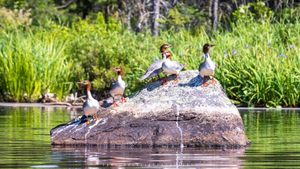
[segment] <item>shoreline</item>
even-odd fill
[[[66,108],[81,108],[81,106],[76,106],[78,105],[73,106],[61,105],[57,104],[37,103],[20,103],[4,102],[0,102],[0,107],[49,107]],[[257,107],[237,107],[238,110],[253,110],[257,111],[264,110],[300,110],[300,107],[296,108],[291,107],[277,108],[258,107]]]
[[[55,104],[39,103],[18,103],[4,102],[0,102],[0,107],[50,107],[65,108],[80,108],[83,106],[71,106],[63,105]]]

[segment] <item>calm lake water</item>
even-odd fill
[[[65,122],[77,116],[77,113],[68,111],[64,108],[36,108],[31,107],[25,108],[16,108],[0,107],[0,168],[300,168],[300,110],[266,110],[262,111],[240,110],[245,126],[247,135],[252,141],[251,146],[244,150],[205,150],[198,148],[139,148],[106,148],[94,146],[78,147],[54,147],[50,145],[50,139],[49,132],[52,127]]]

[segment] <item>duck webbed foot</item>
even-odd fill
[[[115,100],[115,96],[112,96],[113,101],[111,105],[112,107],[116,107],[120,105],[117,104],[116,98]]]
[[[117,102],[115,100],[112,104],[113,107],[118,107],[119,106]]]
[[[204,76],[203,79],[203,84],[200,86],[207,87],[209,85],[208,81],[210,78],[206,76]]]
[[[121,102],[124,103],[126,102],[126,98],[123,96],[122,95]]]
[[[103,118],[98,117],[97,113],[93,115],[93,119],[97,121],[101,120]]]
[[[94,118],[93,116],[89,115],[84,115],[80,118],[81,122],[80,124],[83,123],[87,124],[88,126]]]
[[[216,83],[217,85],[217,82],[214,77],[212,77],[211,82],[211,84],[215,85]]]
[[[177,84],[179,81],[179,75],[177,74],[174,75],[176,76],[174,80],[174,84]]]
[[[162,78],[161,84],[164,85],[166,85],[168,81],[168,79],[166,75],[164,78]]]
[[[209,85],[208,82],[206,82],[202,84],[203,87],[207,87]]]

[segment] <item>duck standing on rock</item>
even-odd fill
[[[100,106],[99,102],[95,99],[93,97],[91,93],[91,82],[87,80],[86,80],[82,82],[77,82],[80,84],[85,86],[86,88],[86,92],[87,98],[83,105],[84,116],[80,118],[85,120],[88,119],[90,117],[92,117],[94,119],[99,120],[97,116],[97,112],[99,111]],[[90,122],[90,120],[87,120],[86,123],[89,124]]]
[[[154,61],[149,67],[145,73],[139,80],[141,81],[147,78],[153,77],[157,75],[159,80],[160,78],[159,74],[163,71],[162,66],[162,65],[164,61],[163,59],[164,53],[171,58],[172,55],[171,52],[165,50],[171,46],[167,44],[162,44],[160,48],[160,52],[162,53],[162,60],[154,60]]]
[[[126,99],[124,97],[124,92],[126,85],[125,81],[122,79],[122,75],[123,71],[121,67],[117,67],[113,69],[117,73],[118,77],[117,79],[113,84],[112,89],[110,91],[110,95],[112,96],[113,100],[113,104],[114,106],[118,106],[118,105],[115,100],[115,97],[118,96],[122,96],[121,100],[122,102],[126,102]]]
[[[206,76],[207,77],[212,80],[212,84],[216,84],[216,79],[215,81],[214,76],[216,65],[212,60],[210,57],[209,52],[210,48],[214,46],[216,46],[211,44],[206,43],[203,47],[204,56],[202,57],[205,57],[204,63],[203,61],[199,66],[199,73],[203,80]],[[208,85],[208,84],[206,80],[203,84],[204,87],[207,87]]]
[[[167,81],[167,75],[171,75],[175,74],[176,76],[175,82],[178,82],[178,77],[179,73],[183,68],[185,65],[180,63],[176,61],[172,61],[171,59],[172,55],[166,50],[171,47],[171,45],[167,45],[167,43],[165,47],[164,45],[161,49],[163,57],[163,62],[162,67],[163,71],[166,75],[164,79],[163,78],[163,83],[164,85]]]

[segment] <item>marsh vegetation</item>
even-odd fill
[[[111,2],[107,1],[95,1],[99,10],[80,11],[80,1],[75,1],[69,6],[62,6],[64,2],[56,1],[47,1],[38,3],[18,1],[14,2],[1,2],[0,17],[2,21],[0,29],[0,96],[2,101],[30,102],[38,100],[41,94],[48,92],[56,93],[60,99],[77,90],[76,81],[87,79],[94,81],[94,89],[99,98],[104,97],[111,84],[111,80],[114,76],[112,68],[119,65],[125,68],[127,87],[126,92],[128,96],[149,81],[141,82],[137,79],[143,74],[149,64],[156,58],[160,58],[159,47],[162,43],[172,44],[172,51],[174,59],[186,64],[186,69],[197,69],[199,64],[202,60],[202,46],[206,41],[217,45],[211,52],[211,56],[217,64],[216,78],[220,81],[230,98],[237,104],[249,106],[300,106],[300,100],[300,10],[297,3],[284,3],[277,9],[269,3],[261,1],[253,3],[244,2],[237,4],[226,2],[233,7],[225,11],[224,5],[226,1],[219,1],[217,25],[211,21],[212,15],[211,7],[204,4],[186,3],[179,1],[175,4],[170,6],[156,18],[159,24],[157,37],[153,30],[150,12],[147,21],[140,23],[137,6],[132,6],[133,13],[128,19],[130,3],[125,6],[126,1]],[[116,7],[117,2],[122,2],[123,6]],[[46,7],[48,12],[42,12]],[[166,7],[161,6],[161,11]],[[199,8],[205,7],[203,11]],[[78,10],[78,14],[73,13]]]

